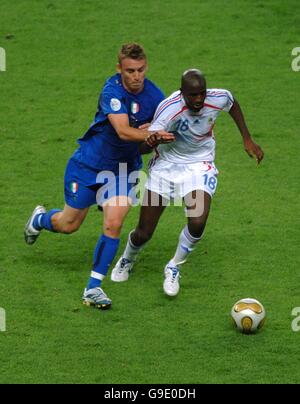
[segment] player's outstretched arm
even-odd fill
[[[231,109],[230,109],[229,113],[235,122],[243,138],[245,151],[251,158],[255,158],[258,164],[262,161],[264,157],[264,153],[260,146],[253,141],[251,137],[250,133],[247,127],[243,113],[239,104],[235,98],[234,102]]]
[[[149,134],[149,132],[145,129],[138,129],[130,127],[129,119],[127,114],[110,114],[109,113],[108,118],[111,124],[114,128],[120,138],[121,139],[125,141],[141,142],[145,141],[145,140]]]
[[[153,133],[158,133],[160,138],[167,142],[175,140],[175,136],[164,131],[150,132],[146,129],[139,129],[130,127],[128,116],[127,114],[108,114],[108,118],[118,135],[122,140],[130,142],[130,141],[135,142],[143,142]],[[152,145],[148,143],[150,146]]]

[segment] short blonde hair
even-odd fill
[[[147,60],[147,58],[143,47],[140,45],[136,43],[123,44],[119,52],[118,57],[119,62],[121,65],[122,60],[126,58],[128,58],[136,60],[143,60],[143,59]]]

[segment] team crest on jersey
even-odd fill
[[[70,185],[70,189],[73,194],[76,194],[78,191],[78,187],[79,189],[78,183],[72,182]]]
[[[138,113],[140,111],[140,107],[138,103],[134,102],[132,102],[131,105],[131,112],[134,114]]]
[[[111,98],[110,105],[111,109],[116,112],[120,110],[121,108],[121,103],[118,99],[114,98],[112,100]]]

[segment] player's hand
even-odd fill
[[[159,145],[160,144],[164,144],[171,143],[175,141],[176,141],[175,135],[164,131],[158,131],[154,132],[151,132],[145,141],[149,147],[153,148]]]
[[[251,158],[255,158],[257,162],[257,164],[260,164],[264,157],[264,153],[260,146],[254,142],[253,141],[251,138],[248,138],[244,140],[244,144],[245,150],[247,153]]]

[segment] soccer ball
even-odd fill
[[[265,320],[266,313],[264,308],[262,304],[257,300],[250,298],[245,298],[247,299],[242,299],[235,303],[231,311],[231,316],[236,327],[242,332],[247,334],[254,333],[263,327]]]

